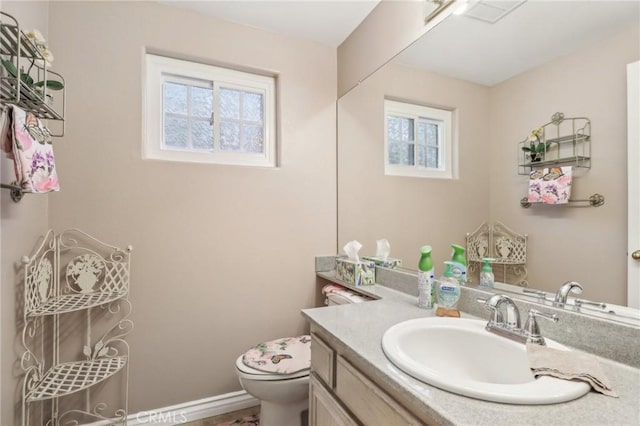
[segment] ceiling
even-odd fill
[[[572,52],[640,21],[640,1],[636,0],[570,0],[566,1],[522,0],[470,0],[471,6],[465,14],[450,16],[398,56],[398,61],[406,65],[430,70],[456,78],[492,86],[534,67]],[[308,39],[330,47],[338,47],[376,6],[380,0],[217,0],[210,1],[159,0],[162,4],[183,8],[229,21],[277,33]],[[483,20],[481,14],[492,7],[513,9],[495,23],[489,23],[492,19]]]
[[[331,47],[338,47],[365,18],[377,4],[381,0],[293,0],[273,1],[269,0],[247,1],[243,0],[227,1],[167,1],[161,0],[159,3],[191,10],[196,12],[213,16],[224,20],[242,24],[277,33],[304,38]]]
[[[441,74],[489,86],[495,85],[516,75],[552,60],[568,54],[633,25],[640,25],[640,2],[636,0],[626,1],[541,1],[529,0],[520,5],[495,24],[491,24],[465,15],[452,15],[398,56],[397,61],[406,65],[431,70]]]

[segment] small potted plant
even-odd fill
[[[526,156],[532,163],[536,162],[540,162],[544,160],[545,155],[549,148],[553,143],[551,142],[545,142],[543,139],[543,131],[542,127],[538,127],[537,129],[533,130],[530,134],[528,138],[529,146],[523,146],[522,149],[526,154]]]

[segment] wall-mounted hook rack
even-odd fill
[[[587,199],[570,199],[568,200],[570,204],[577,203],[588,203],[588,205],[583,205],[584,208],[589,206],[594,207],[598,207],[604,205],[605,201],[605,197],[602,195],[597,193],[592,195]],[[521,207],[526,208],[531,207],[533,203],[529,202],[527,197],[523,197],[520,201]],[[534,203],[537,204],[544,204],[542,203]]]
[[[16,185],[2,184],[0,184],[0,188],[5,189],[9,189],[11,198],[14,202],[19,202],[22,198],[24,194],[22,188]]]

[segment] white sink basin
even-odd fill
[[[468,319],[431,317],[405,321],[389,328],[383,336],[382,347],[387,357],[400,369],[419,380],[448,391],[483,400],[514,404],[552,404],[576,399],[589,392],[590,387],[587,383],[562,380],[550,377],[534,378],[529,366],[525,345],[496,335],[485,330],[486,321]],[[568,349],[562,345],[547,338],[547,346],[559,349]]]

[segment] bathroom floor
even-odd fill
[[[229,413],[183,424],[182,426],[258,426],[259,422],[259,418],[260,406],[256,406]]]

